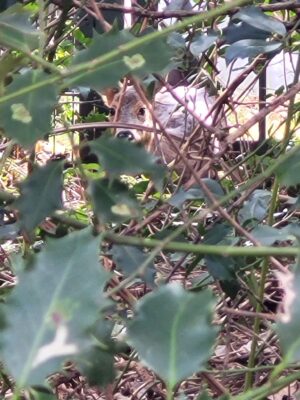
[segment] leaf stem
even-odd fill
[[[232,256],[230,257],[251,256],[263,257],[274,256],[299,256],[299,249],[294,247],[287,248],[287,247],[258,246],[248,247],[240,247],[220,245],[193,244],[189,243],[172,241],[163,241],[155,239],[144,238],[131,236],[125,236],[109,232],[103,233],[105,239],[113,243],[130,245],[140,247],[154,248],[158,247],[162,250],[178,251],[188,253],[207,255]]]

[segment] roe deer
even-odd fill
[[[159,156],[167,164],[175,162],[175,170],[181,174],[184,170],[184,166],[177,153],[172,147],[164,134],[164,132],[171,137],[181,149],[186,158],[192,160],[191,167],[199,169],[203,160],[203,156],[209,157],[216,149],[216,144],[211,137],[211,132],[203,133],[212,127],[213,121],[213,115],[206,118],[209,113],[211,107],[215,100],[215,96],[210,96],[206,88],[190,88],[183,86],[172,88],[171,92],[165,88],[156,93],[152,105],[153,111],[152,116],[133,86],[129,86],[125,91],[116,93],[108,99],[109,104],[116,113],[113,119],[119,123],[140,125],[142,129],[131,129],[117,128],[115,134],[117,137],[141,143],[150,151]],[[143,130],[144,126],[153,127],[153,132],[149,132],[149,129]]]

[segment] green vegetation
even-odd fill
[[[128,10],[117,2],[98,2],[25,0],[8,7],[8,0],[0,7],[0,127],[1,131],[0,290],[1,301],[0,324],[0,397],[4,399],[190,399],[213,399],[260,400],[279,392],[281,396],[293,394],[300,376],[300,317],[298,311],[300,287],[300,227],[299,218],[300,150],[298,141],[300,110],[299,1],[259,2],[238,0],[201,4],[195,1],[186,9],[173,0],[164,11],[153,10],[152,2],[135,4]],[[166,84],[165,77],[176,67],[192,86],[204,85],[216,95],[215,108],[217,117],[212,126],[202,125],[191,140],[177,145],[168,135],[164,138],[177,156],[174,165],[164,166],[141,145],[113,137],[114,122],[101,112],[82,117],[78,104],[84,91],[91,88],[105,96],[105,90],[131,83],[150,99],[159,84]],[[268,65],[281,51],[291,55],[294,64],[292,79],[267,94]],[[84,145],[78,138],[83,131],[108,128],[104,134],[87,144],[99,162],[85,165],[78,154]],[[220,81],[217,63],[221,58],[230,70],[238,59],[244,59],[246,67],[227,83]],[[125,11],[134,18],[130,29],[121,28]],[[259,98],[248,93],[259,80]],[[208,145],[212,136],[220,141],[217,149]],[[180,162],[185,167],[184,177],[175,169]],[[254,131],[259,140],[254,146],[250,139]],[[279,130],[284,132],[280,142],[274,139]],[[169,25],[162,24],[169,18],[178,19]],[[233,149],[239,139],[244,139],[237,151]],[[93,20],[88,28],[81,21]]]

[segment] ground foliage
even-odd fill
[[[162,11],[153,10],[150,3],[131,6],[132,30],[122,30],[123,6],[118,3],[87,2],[55,0],[46,2],[39,1],[3,2],[0,15],[0,82],[1,172],[0,255],[1,311],[0,316],[1,398],[25,399],[126,399],[265,399],[278,392],[277,399],[292,395],[300,378],[298,297],[299,281],[299,148],[295,134],[299,124],[300,59],[299,54],[299,2],[253,2],[240,0],[210,3],[199,12],[197,1],[187,8],[175,0]],[[162,83],[167,72],[175,67],[184,72],[190,83],[207,82],[219,93],[215,106],[227,116],[227,127],[214,126],[211,131],[222,143],[217,153],[197,151],[209,161],[190,173],[190,180],[184,184],[176,172],[157,163],[157,159],[140,146],[113,138],[110,132],[89,143],[90,151],[97,156],[99,164],[83,165],[78,156],[78,145],[72,133],[77,130],[104,126],[105,115],[93,115],[83,122],[66,101],[59,102],[67,90],[91,87],[100,91],[118,84],[120,79],[129,79],[150,94],[155,80]],[[282,49],[297,55],[293,83],[279,88],[270,98],[262,97],[253,115],[245,120],[238,110],[244,99],[243,93],[236,98],[235,92],[251,71],[260,81],[270,60]],[[275,131],[268,115],[284,106],[287,111],[281,123],[284,133],[281,143],[270,140],[255,146],[243,141],[236,154],[230,145],[258,124],[261,138],[266,120],[270,138]],[[229,64],[238,59],[248,59],[248,68],[226,87],[217,86],[216,54]],[[68,144],[62,160],[52,159],[45,149],[37,151],[46,135]],[[189,145],[177,154],[189,171]],[[172,18],[174,22],[157,30],[157,23]],[[208,168],[214,171],[214,179],[206,177]],[[73,156],[66,163],[67,151]],[[83,21],[95,21],[87,27]]]

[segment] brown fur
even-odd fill
[[[153,125],[152,119],[148,110],[140,99],[138,95],[133,87],[129,87],[122,94],[122,90],[112,96],[108,99],[110,107],[114,108],[116,112],[112,119],[119,122],[130,123],[151,126]],[[157,133],[133,129],[134,141],[143,144],[146,149],[156,155],[166,164],[174,163],[174,168],[178,174],[183,174],[186,181],[191,175],[186,169],[185,165],[182,161],[177,152],[172,146],[164,135]],[[205,162],[202,157],[194,157],[207,152],[208,144],[203,137],[199,143],[199,140],[190,145],[184,152],[184,156],[189,160],[190,167],[199,170]],[[183,149],[182,145],[187,142],[185,137],[179,138],[169,133],[173,141],[179,149]],[[123,129],[118,127],[115,134],[118,135]]]

